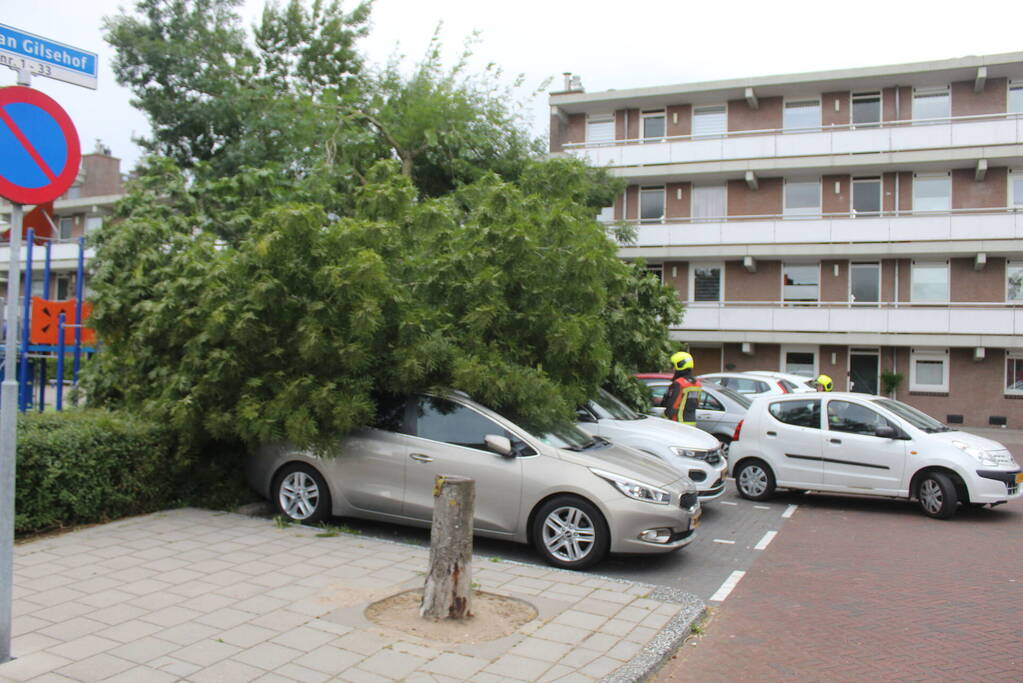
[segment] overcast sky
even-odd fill
[[[841,3],[799,0],[704,2],[685,0],[643,0],[639,2],[605,2],[598,0],[518,0],[514,3],[478,0],[376,0],[371,33],[361,46],[370,63],[382,63],[396,51],[408,56],[410,64],[423,54],[436,24],[443,22],[442,36],[452,60],[467,35],[479,30],[482,39],[474,49],[478,66],[494,61],[511,77],[524,74],[523,99],[549,77],[558,90],[564,70],[580,74],[586,91],[593,91],[928,60],[1023,50],[1023,3],[1013,0],[901,2],[894,0]],[[99,89],[94,91],[37,76],[31,84],[60,101],[77,125],[84,153],[92,150],[96,139],[101,139],[129,171],[140,155],[131,139],[149,132],[145,117],[130,106],[130,93],[116,84],[110,69],[111,50],[102,39],[101,19],[133,4],[123,0],[0,0],[0,23],[100,54]],[[535,134],[546,135],[547,115],[546,97],[537,97],[530,108]],[[256,21],[264,0],[246,0],[242,10],[247,25]],[[15,72],[0,66],[0,87],[15,84]]]

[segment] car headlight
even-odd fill
[[[625,477],[590,467],[591,472],[609,482],[625,495],[636,500],[666,505],[670,503],[670,493],[660,488]]]
[[[975,459],[983,465],[994,466],[998,464],[997,460],[992,456],[986,452],[978,448],[961,441],[952,441],[951,444],[958,448],[968,455]]]
[[[678,446],[670,446],[669,448],[673,454],[680,457],[684,457],[696,459],[705,459],[707,455],[707,451],[699,449],[695,449]]]

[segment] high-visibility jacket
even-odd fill
[[[665,409],[665,417],[686,424],[696,426],[696,411],[702,386],[700,381],[681,376],[674,379],[662,401],[662,405]]]

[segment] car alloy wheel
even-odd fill
[[[543,530],[543,542],[548,551],[556,558],[565,562],[577,562],[584,559],[593,549],[596,534],[593,522],[583,511],[575,507],[560,507],[550,512],[544,521]]]
[[[293,521],[315,523],[327,517],[330,511],[330,495],[328,487],[320,474],[310,466],[302,463],[295,463],[284,468],[276,479],[275,498],[279,512]]]
[[[608,552],[610,545],[610,534],[603,515],[592,503],[576,496],[566,494],[557,496],[547,501],[537,510],[532,523],[532,540],[537,549],[547,562],[555,566],[568,569],[583,569],[600,561]]]

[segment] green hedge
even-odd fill
[[[78,524],[99,522],[188,504],[221,506],[235,504],[250,498],[241,475],[239,450],[228,450],[213,458],[185,454],[179,449],[174,434],[162,424],[125,413],[93,410],[72,410],[59,413],[27,413],[18,416],[15,530],[17,535]]]

